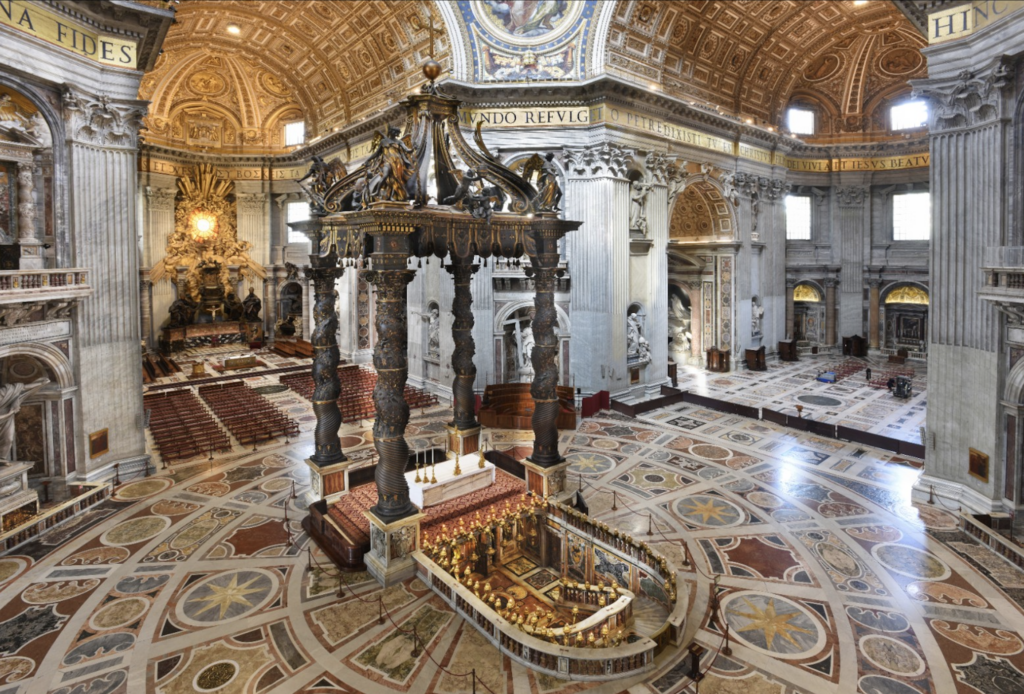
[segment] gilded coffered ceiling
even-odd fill
[[[423,81],[419,66],[429,53],[429,4],[414,0],[361,0],[357,2],[254,0],[183,0],[174,6],[177,21],[169,32],[155,69],[143,79],[139,97],[153,102],[146,120],[148,142],[192,149],[201,148],[223,151],[274,151],[283,147],[283,122],[304,118],[309,136],[326,132],[397,101]],[[440,17],[434,9],[435,57],[444,64],[447,54],[447,41]]]
[[[908,79],[926,76],[925,60],[920,52],[926,41],[908,17],[890,1],[876,0],[857,5],[849,0],[743,0],[728,2],[709,0],[639,0],[616,5],[606,51],[606,68],[609,72],[642,80],[673,95],[708,103],[726,112],[771,124],[780,124],[786,106],[794,99],[814,103],[821,114],[819,132],[827,136],[854,136],[888,129],[882,105],[909,91]]]

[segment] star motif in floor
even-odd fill
[[[573,465],[578,471],[587,472],[594,472],[604,470],[607,462],[605,459],[592,455],[581,455],[573,459]]]
[[[262,587],[250,588],[261,576],[257,576],[240,585],[238,583],[238,575],[234,574],[227,586],[220,586],[210,583],[205,586],[211,591],[209,595],[191,599],[189,603],[207,603],[206,607],[197,612],[196,617],[218,607],[220,608],[219,619],[223,619],[228,609],[234,604],[240,604],[247,607],[253,607],[252,603],[244,596],[265,591]]]
[[[701,497],[697,499],[689,499],[682,502],[679,507],[681,513],[687,516],[699,516],[701,523],[707,525],[711,518],[719,524],[725,524],[735,520],[735,512],[733,508],[727,505],[706,497]]]
[[[803,616],[800,612],[777,611],[774,599],[769,599],[764,609],[759,608],[744,597],[743,601],[749,608],[751,612],[744,612],[737,610],[729,610],[735,615],[749,619],[751,623],[737,629],[738,632],[755,631],[761,631],[765,637],[767,649],[771,651],[775,636],[779,635],[797,648],[802,648],[802,644],[798,643],[790,634],[799,633],[815,636],[815,632],[789,623],[795,618]]]

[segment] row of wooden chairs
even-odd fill
[[[144,395],[144,408],[149,411],[149,427],[162,458],[167,461],[186,459],[200,454],[231,449],[229,437],[202,405],[190,388]]]
[[[244,445],[253,444],[282,436],[291,437],[297,436],[299,432],[298,424],[282,413],[264,397],[239,381],[219,384],[199,387],[200,395],[237,440]]]

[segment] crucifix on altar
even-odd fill
[[[551,155],[531,157],[518,174],[504,165],[485,148],[478,123],[472,148],[458,126],[458,101],[440,93],[434,82],[441,67],[431,59],[423,67],[429,83],[405,101],[407,112],[403,131],[391,125],[374,137],[369,158],[357,170],[342,176],[314,160],[309,191],[320,227],[309,273],[316,289],[313,371],[316,451],[307,461],[320,499],[328,501],[346,492],[349,462],[340,447],[340,428],[337,328],[334,283],[347,266],[360,265],[360,277],[376,287],[376,334],[373,362],[378,376],[374,392],[377,503],[368,511],[371,551],[363,557],[370,573],[386,586],[413,574],[412,552],[418,548],[420,520],[426,507],[470,493],[494,482],[494,468],[480,449],[481,427],[475,416],[475,376],[471,279],[480,266],[491,258],[531,258],[525,273],[534,280],[535,292],[531,350],[534,452],[524,463],[528,491],[545,497],[562,493],[567,463],[559,453],[556,420],[559,414],[555,290],[556,279],[565,271],[559,267],[559,241],[581,223],[558,219],[561,192]],[[447,425],[446,450],[423,465],[411,451],[404,435],[411,411],[403,396],[408,373],[407,286],[416,274],[409,260],[432,256],[445,261],[454,283],[453,419]],[[433,173],[437,195],[428,195],[428,180]],[[455,169],[455,156],[468,168]]]

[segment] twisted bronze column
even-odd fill
[[[373,431],[378,460],[375,478],[378,490],[378,503],[370,510],[380,519],[396,519],[410,514],[416,511],[410,500],[408,483],[404,475],[409,459],[409,448],[404,435],[411,411],[403,395],[408,373],[407,288],[415,273],[405,269],[381,269],[362,272],[362,278],[376,286],[376,313],[375,326],[378,340],[374,352],[373,361],[377,374],[377,382],[373,392],[376,415]]]
[[[535,435],[534,448],[529,460],[541,466],[548,467],[564,461],[558,450],[558,437],[557,420],[559,412],[559,404],[557,394],[558,368],[557,360],[558,348],[555,330],[557,315],[554,303],[555,280],[563,272],[558,266],[557,238],[541,238],[539,234],[536,242],[538,252],[532,259],[528,273],[535,280],[535,313],[532,323],[533,334],[535,342],[531,358],[534,374],[531,391],[535,406],[532,422]]]
[[[454,317],[452,332],[454,343],[452,365],[455,375],[452,388],[453,392],[453,420],[451,425],[461,430],[471,429],[478,426],[475,414],[474,386],[476,369],[473,358],[475,353],[475,344],[472,333],[474,325],[471,285],[472,275],[478,270],[478,266],[456,257],[447,269],[454,279],[454,297],[452,306]]]
[[[336,247],[332,245],[327,256],[310,255],[310,267],[306,269],[307,277],[313,281],[315,291],[313,344],[314,352],[312,374],[314,382],[313,407],[317,420],[314,434],[315,452],[310,459],[320,465],[332,464],[348,460],[342,451],[338,433],[341,423],[341,415],[337,402],[340,392],[340,381],[337,370],[339,362],[339,351],[337,340],[339,322],[336,306],[337,293],[335,287],[336,280],[342,275],[344,270],[338,266],[338,256]]]

